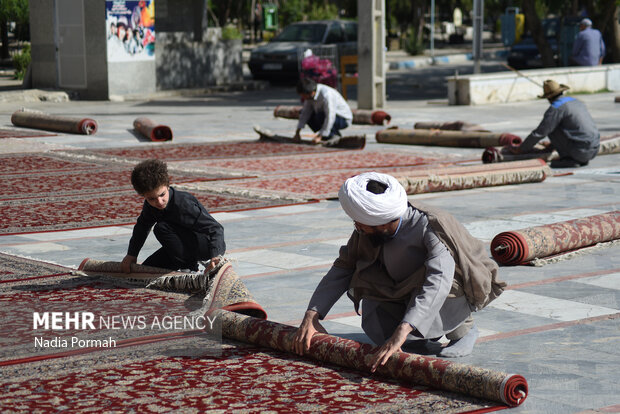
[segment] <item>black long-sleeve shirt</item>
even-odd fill
[[[158,222],[164,222],[191,230],[197,235],[198,247],[201,256],[211,258],[225,253],[224,229],[207,211],[205,207],[192,194],[169,187],[169,201],[166,207],[162,210],[154,208],[145,200],[142,211],[133,230],[128,249],[128,255],[137,257],[146,240],[153,226]]]

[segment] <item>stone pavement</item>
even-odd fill
[[[531,390],[525,404],[509,412],[538,413],[620,412],[620,245],[615,245],[542,267],[521,266],[500,268],[500,276],[511,286],[497,301],[474,315],[482,335],[472,355],[456,361],[526,376]],[[295,121],[272,118],[273,107],[280,104],[291,105],[298,102],[292,87],[272,87],[267,90],[159,97],[155,99],[118,102],[97,102],[81,101],[17,103],[0,101],[0,127],[11,127],[10,115],[21,106],[67,116],[83,115],[99,121],[98,134],[91,136],[61,134],[51,137],[0,140],[0,153],[37,152],[63,148],[98,148],[166,145],[139,141],[131,132],[133,120],[142,115],[173,128],[176,143],[229,141],[257,138],[251,127],[256,123],[280,133],[293,133]],[[229,256],[251,292],[264,307],[272,320],[297,325],[305,310],[308,299],[354,227],[335,199],[311,204],[214,214],[224,226]],[[410,196],[413,205],[420,200],[453,213],[474,235],[488,244],[498,232],[596,214],[620,209],[620,154],[597,157],[586,167],[546,179],[540,183]],[[94,229],[0,236],[0,251],[75,267],[86,257],[119,261],[124,256],[132,226],[120,226]],[[400,100],[387,103],[395,125],[411,128],[415,121],[441,121],[464,120],[477,123],[493,131],[510,132],[524,137],[537,124],[548,104],[544,100],[490,106],[462,107],[431,101]],[[388,149],[415,154],[452,154],[466,159],[478,160],[483,150],[477,149],[386,145],[374,142],[374,133],[382,127],[354,125],[346,132],[367,134],[369,142],[365,151]],[[619,107],[611,93],[579,96],[587,105],[604,136],[620,130],[618,115]],[[348,299],[343,297],[332,310],[325,325],[330,333],[368,342]],[[141,261],[157,244],[150,236],[139,258]]]

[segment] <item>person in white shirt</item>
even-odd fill
[[[327,141],[341,136],[340,130],[345,128],[351,125],[353,116],[350,108],[340,93],[336,90],[326,85],[318,84],[311,78],[302,78],[297,85],[297,92],[303,100],[304,104],[300,114],[298,123],[294,138],[295,140],[300,141],[300,131],[306,124],[316,133],[312,141],[317,144],[322,141]]]

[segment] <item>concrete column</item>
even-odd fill
[[[385,49],[384,45],[385,37],[385,0],[358,0],[358,109],[373,109],[385,107]]]

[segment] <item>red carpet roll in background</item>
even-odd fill
[[[14,125],[24,127],[45,130],[71,133],[91,135],[96,133],[98,126],[95,120],[88,118],[76,118],[66,117],[48,114],[43,112],[24,109],[20,109],[12,114],[11,121]]]
[[[536,258],[542,258],[590,246],[599,243],[620,239],[620,210],[607,213],[573,220],[500,233],[491,240],[491,252],[494,258],[498,263],[506,265],[515,265],[524,264]]]
[[[453,130],[421,129],[390,128],[379,131],[374,134],[378,143],[385,143],[415,145],[484,148],[491,146],[511,146],[518,147],[522,141],[520,137],[509,133],[499,133],[480,131],[459,131]]]
[[[145,117],[141,117],[134,120],[133,125],[136,130],[146,137],[155,142],[168,141],[173,139],[173,134],[169,126],[163,125],[159,125],[155,123],[151,120]]]

